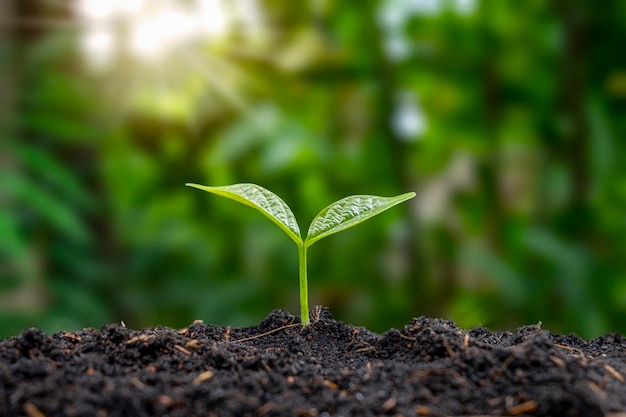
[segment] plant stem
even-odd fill
[[[307,247],[305,243],[298,243],[299,261],[299,279],[300,293],[301,315],[301,322],[303,326],[307,326],[310,322],[309,318],[308,297],[307,270]]]

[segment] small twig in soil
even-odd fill
[[[550,356],[549,359],[557,366],[561,368],[564,368],[565,366],[565,362],[561,359],[557,357],[553,356]]]
[[[269,366],[265,360],[261,360],[261,364],[268,373],[274,372],[273,371],[270,366]]]
[[[533,412],[538,408],[538,404],[535,400],[530,400],[512,407],[507,410],[510,415],[515,416],[522,414],[525,414]]]
[[[431,327],[427,326],[423,328],[420,329],[420,327],[416,325],[406,330],[409,332],[414,332],[418,331],[416,335],[416,338],[422,335],[424,332],[429,331],[433,334],[435,333],[433,329]]]
[[[313,322],[314,323],[320,320],[322,311],[323,311],[322,306],[315,306],[312,314]]]
[[[560,344],[554,344],[555,347],[567,350],[573,352],[575,352],[579,354],[584,357],[585,356],[583,351],[579,348],[577,348]]]
[[[24,411],[28,416],[29,417],[45,417],[45,414],[38,409],[34,404],[30,403],[25,403],[23,407]]]
[[[335,390],[339,388],[337,384],[333,382],[328,380],[324,380],[322,384],[332,390]]]
[[[381,409],[383,413],[386,413],[390,411],[394,408],[395,408],[397,404],[397,400],[396,398],[392,396],[382,404]]]
[[[601,398],[604,400],[606,400],[607,396],[606,392],[596,384],[592,381],[589,381],[588,384],[589,388]]]
[[[250,340],[266,336],[268,335],[284,329],[301,325],[300,323],[294,323],[292,324],[286,325],[258,335],[253,336],[235,340],[232,342],[241,342]]]
[[[354,343],[357,335],[359,334],[359,330],[358,329],[354,329],[352,335],[351,339],[347,345],[346,346],[346,350],[351,347]]]
[[[213,371],[207,370],[209,371],[205,371],[199,374],[193,381],[194,384],[197,385],[204,381],[205,381],[213,377],[214,373]]]
[[[268,413],[273,410],[276,406],[276,405],[270,402],[268,402],[256,410],[256,415],[260,417]]]
[[[194,350],[198,350],[200,349],[200,345],[198,340],[197,339],[193,339],[186,343],[186,347]]]
[[[470,384],[468,383],[466,378],[464,377],[459,373],[453,370],[449,370],[448,373],[456,378],[456,382],[468,389],[470,388]]]
[[[133,337],[126,341],[126,345],[131,345],[136,343],[139,342],[144,342],[144,345],[146,345],[155,337],[151,335],[139,335]]]
[[[607,364],[605,364],[604,367],[611,375],[619,381],[623,383],[626,382],[625,378],[617,371],[611,366]]]
[[[376,350],[376,348],[366,342],[362,342],[366,345],[368,346],[360,348],[358,348],[353,352],[360,353],[372,350]]]
[[[174,348],[182,353],[186,355],[191,355],[191,351],[179,345],[174,345]]]
[[[414,341],[418,338],[414,337],[411,337],[403,335],[400,331],[399,333],[398,333],[400,337],[408,340]]]
[[[456,353],[455,353],[447,342],[448,341],[443,340],[442,343],[449,356],[454,358],[455,356],[456,358]]]
[[[559,344],[554,344],[555,347],[570,351],[571,352],[580,356],[581,360],[581,366],[585,368],[587,367],[588,363],[588,359],[595,359],[591,356],[586,356],[582,349],[568,346]]]
[[[500,375],[511,363],[514,360],[518,353],[517,351],[513,351],[502,363],[500,366],[492,370],[489,375],[487,379],[491,380],[494,379]]]

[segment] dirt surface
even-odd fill
[[[163,327],[133,330],[117,325],[108,325],[99,330],[87,329],[74,333],[64,332],[49,336],[36,329],[28,329],[15,337],[0,341],[0,416],[49,416],[345,416],[498,415],[575,416],[626,416],[626,386],[626,338],[613,333],[587,342],[575,336],[553,335],[537,326],[522,327],[514,333],[492,333],[482,328],[461,330],[452,321],[424,318],[414,319],[400,331],[393,329],[381,336],[334,320],[326,309],[317,307],[312,311],[312,324],[306,328],[299,325],[299,319],[283,311],[273,311],[257,326],[246,328],[217,327],[196,322],[182,331]]]

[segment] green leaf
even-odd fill
[[[310,226],[305,243],[306,246],[310,246],[317,241],[325,237],[354,226],[396,205],[414,197],[415,193],[412,192],[393,197],[385,197],[366,195],[358,195],[350,196],[333,203],[321,211],[315,218]]]
[[[38,219],[41,219],[61,233],[66,236],[74,239],[79,242],[87,243],[91,240],[91,236],[85,225],[83,220],[73,206],[57,196],[55,193],[50,192],[42,187],[17,174],[0,172],[0,182],[11,194],[15,195],[16,203],[26,206],[28,210],[33,212]]]
[[[302,240],[296,219],[292,211],[282,199],[268,190],[255,184],[244,183],[226,186],[204,186],[196,184],[188,183],[186,185],[192,187],[231,199],[256,209],[261,212],[276,224],[293,240],[299,245],[302,244]]]
[[[80,208],[93,208],[91,197],[79,180],[79,176],[70,170],[67,165],[58,160],[56,156],[52,153],[28,144],[23,146],[17,145],[16,151],[23,164],[27,166],[31,171],[36,172],[38,176],[45,177],[45,184],[49,184],[54,187],[53,191],[61,197],[61,199],[67,202],[68,206],[73,205]]]

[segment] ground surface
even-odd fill
[[[537,326],[521,327],[516,333],[491,333],[484,329],[461,330],[453,322],[426,318],[413,319],[402,331],[392,330],[380,335],[333,320],[327,310],[317,307],[313,312],[312,325],[301,328],[298,319],[283,311],[274,311],[257,326],[243,329],[211,326],[197,322],[185,329],[153,328],[136,331],[117,325],[49,336],[36,329],[27,329],[17,336],[0,342],[0,416],[49,416],[330,416],[505,415],[570,416],[626,416],[626,345],[626,338],[620,335],[608,335],[589,341],[573,336],[553,335]]]

